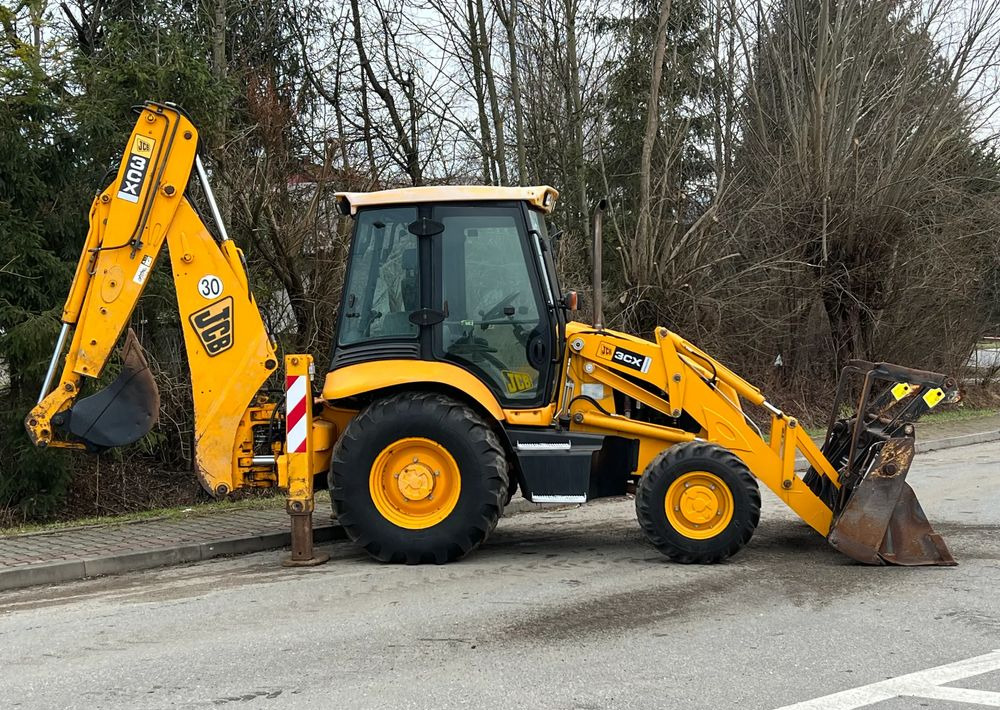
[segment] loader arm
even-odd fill
[[[847,378],[855,374],[864,378],[855,416],[844,420],[833,417],[822,449],[816,445],[796,420],[769,402],[761,391],[687,340],[663,327],[656,329],[653,342],[621,333],[574,324],[567,324],[568,356],[566,366],[567,389],[559,413],[576,431],[633,438],[638,444],[637,475],[667,446],[700,440],[720,445],[742,459],[755,476],[803,520],[839,550],[867,564],[955,564],[946,544],[931,528],[911,489],[903,482],[913,456],[914,429],[911,422],[954,394],[957,389],[954,378],[890,364],[853,362],[842,377],[834,407],[839,412],[849,390]],[[657,412],[674,424],[663,425],[634,419],[616,411],[615,392]],[[742,410],[741,401],[766,410],[770,416],[770,430],[764,431]],[[804,476],[796,473],[796,453],[810,465]],[[876,397],[873,388],[880,380],[887,388]],[[571,392],[601,392],[601,399]]]
[[[80,400],[87,379],[97,379],[106,368],[114,347],[126,329],[165,244],[168,248],[191,380],[194,416],[195,468],[202,484],[212,495],[224,495],[245,483],[238,460],[253,411],[250,406],[259,389],[279,364],[252,293],[240,250],[228,239],[197,152],[198,132],[185,115],[173,106],[148,102],[141,108],[115,180],[95,197],[90,211],[89,230],[62,315],[60,335],[38,403],[24,420],[29,436],[36,445],[99,450],[129,443],[143,436],[156,422],[158,403],[156,388],[135,337],[128,333],[121,375],[107,390]],[[216,220],[217,235],[210,234],[184,193],[195,169]],[[59,376],[55,375],[67,339],[70,343]]]

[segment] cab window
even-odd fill
[[[442,206],[435,209],[435,218],[445,227],[441,235],[443,310],[445,314],[441,332],[441,347],[445,357],[477,372],[505,402],[522,403],[536,400],[545,385],[541,370],[547,366],[547,357],[529,357],[540,336],[549,337],[540,327],[543,310],[533,283],[521,212],[516,208],[478,205],[474,207]]]
[[[416,218],[416,209],[412,207],[364,210],[357,217],[353,251],[345,281],[339,340],[340,345],[348,345],[366,340],[385,338],[417,338],[420,328],[409,320],[410,313],[420,308],[420,292],[417,244],[418,238],[408,231],[408,227]]]

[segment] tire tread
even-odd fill
[[[673,446],[657,455],[649,464],[640,479],[637,488],[635,502],[638,521],[648,541],[670,560],[685,564],[712,564],[724,561],[736,553],[749,542],[760,519],[761,496],[756,480],[745,463],[731,451],[720,446],[706,442],[691,442]],[[737,535],[731,537],[727,543],[707,552],[693,550],[677,543],[664,534],[657,524],[657,516],[665,518],[662,498],[652,491],[661,478],[692,459],[708,459],[728,469],[736,478],[741,489],[746,493],[749,503],[746,510],[734,510]]]
[[[466,555],[484,542],[495,528],[503,509],[504,497],[508,488],[508,467],[504,450],[497,436],[478,414],[468,406],[442,394],[433,392],[403,392],[372,402],[348,424],[334,448],[329,475],[329,485],[333,510],[348,536],[372,557],[383,562],[413,564],[433,563],[442,564],[456,560]],[[466,524],[466,533],[431,550],[402,549],[376,537],[368,530],[349,502],[340,471],[350,471],[356,459],[364,456],[361,439],[364,434],[387,426],[403,411],[409,416],[429,417],[444,428],[462,433],[483,463],[482,475],[488,486],[487,500],[476,508],[478,514]]]

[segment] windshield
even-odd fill
[[[558,282],[554,258],[553,245],[548,238],[546,225],[543,214],[533,209],[528,209],[529,223],[529,228],[538,233],[544,248],[543,257],[545,270],[547,273],[550,289],[555,299],[560,298],[561,294]]]

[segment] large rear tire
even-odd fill
[[[635,503],[638,520],[649,542],[670,559],[677,562],[706,564],[721,562],[736,553],[750,540],[759,521],[761,500],[758,486],[747,465],[734,454],[723,447],[703,442],[691,442],[674,446],[659,455],[648,465],[638,484]]]
[[[379,561],[405,564],[444,563],[463,557],[484,541],[497,524],[508,488],[508,466],[502,446],[493,431],[469,406],[437,393],[410,392],[374,401],[348,424],[333,453],[329,481],[334,512],[349,537]]]

